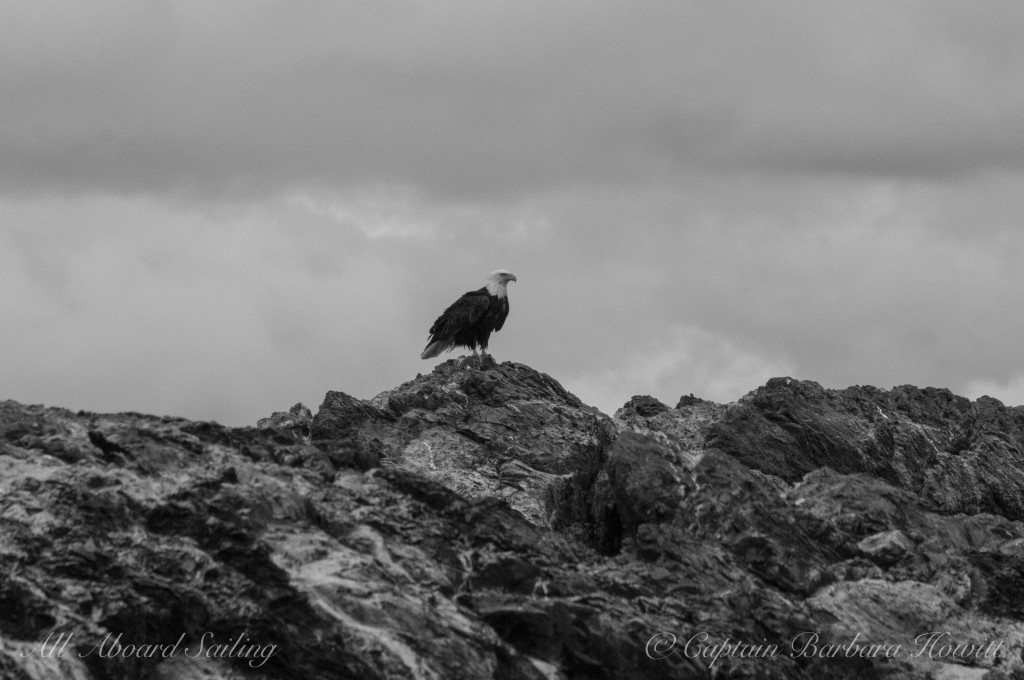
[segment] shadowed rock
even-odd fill
[[[865,472],[915,492],[944,512],[988,512],[1024,520],[1024,407],[1009,408],[988,397],[975,403],[941,389],[900,386],[888,392],[871,387],[853,387],[842,390],[825,390],[816,383],[778,377],[730,406],[708,432],[708,443],[736,457],[745,464],[793,483],[812,470],[826,466],[843,473]]]

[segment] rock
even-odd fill
[[[330,392],[314,419],[312,439],[353,442],[358,449],[373,451],[383,465],[417,472],[469,498],[500,497],[535,524],[546,525],[551,518],[549,496],[571,494],[581,475],[595,474],[616,428],[608,417],[585,405],[549,376],[519,364],[498,364],[489,357],[478,363],[450,360],[437,366],[433,372],[363,402],[338,392]]]
[[[776,378],[731,405],[683,396],[673,409],[649,397],[633,397],[612,419],[585,405],[550,377],[523,365],[485,360],[476,365],[452,361],[367,401],[332,390],[314,415],[300,404],[246,429],[138,414],[96,414],[0,401],[0,677],[97,680],[129,678],[500,678],[504,680],[701,678],[1024,678],[1024,524],[1022,518],[1024,412],[984,397],[972,403],[945,390],[912,388],[827,390],[812,382]]]
[[[269,417],[258,420],[257,428],[275,430],[296,440],[306,440],[310,435],[313,417],[310,409],[301,403],[297,403],[287,412],[275,412]]]
[[[680,409],[687,406],[693,406],[698,404],[711,403],[707,401],[695,396],[691,393],[688,395],[682,395],[678,401],[675,408]]]
[[[895,530],[876,533],[863,539],[857,544],[858,550],[866,557],[883,566],[890,566],[898,562],[904,557],[912,552],[914,547],[913,542],[901,531]]]
[[[644,418],[649,418],[665,411],[669,410],[669,407],[655,398],[647,395],[638,395],[633,397],[621,408],[614,415],[615,418],[621,420],[630,420],[635,417]]]
[[[853,387],[842,390],[825,390],[815,382],[776,378],[729,406],[707,432],[708,444],[729,453],[751,467],[793,482],[817,468],[828,467],[842,473],[865,472],[916,493],[946,512],[980,513],[987,512],[1024,520],[1024,407],[1008,408],[991,399],[978,405],[944,390],[903,386],[888,392],[871,387]]]

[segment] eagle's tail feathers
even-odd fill
[[[452,343],[444,340],[438,340],[428,344],[421,355],[421,359],[428,359],[436,357],[452,347]]]

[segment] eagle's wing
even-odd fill
[[[507,296],[501,299],[501,305],[499,313],[497,314],[493,329],[496,332],[501,330],[506,319],[509,313],[509,302]]]
[[[472,291],[463,295],[451,305],[439,316],[430,329],[430,342],[452,338],[459,332],[480,320],[486,311],[489,305],[488,297],[485,291]]]

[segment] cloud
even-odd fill
[[[1001,379],[987,380],[975,380],[968,382],[962,394],[972,399],[976,399],[982,396],[988,396],[998,399],[1008,406],[1017,406],[1024,405],[1024,374],[1018,373]]]
[[[215,204],[90,195],[0,200],[5,227],[0,233],[0,314],[5,320],[0,342],[6,360],[0,367],[4,397],[98,411],[137,410],[245,424],[300,400],[316,405],[328,389],[339,389],[367,398],[431,367],[417,357],[432,319],[459,294],[482,284],[487,273],[536,234],[528,209],[500,211],[459,206],[450,208],[372,191],[365,194],[313,198],[301,195],[255,203]],[[504,224],[509,229],[492,244]]]
[[[418,359],[430,323],[458,294],[481,285],[488,271],[506,266],[520,277],[510,291],[512,312],[504,329],[491,340],[497,359],[519,361],[550,373],[588,402],[613,411],[634,393],[649,393],[672,404],[684,392],[729,402],[776,374],[813,379],[835,388],[853,384],[931,384],[960,390],[1024,370],[1016,342],[1024,328],[1009,311],[1024,292],[1016,274],[1024,263],[1024,246],[1015,231],[996,226],[974,232],[935,224],[967,199],[940,186],[884,181],[761,184],[749,179],[725,185],[704,180],[686,189],[553,192],[510,203],[451,204],[408,192],[307,193],[255,202],[193,204],[107,196],[41,197],[0,201],[4,332],[0,339],[7,360],[0,373],[8,397],[100,411],[130,409],[246,423],[300,400],[315,405],[329,388],[368,398],[434,366]],[[1022,187],[1007,180],[1002,193],[989,189],[992,200],[1011,205]]]
[[[291,393],[310,402],[328,389],[325,378],[356,361],[369,361],[390,346],[387,340],[364,332],[375,324],[389,324],[402,305],[385,302],[403,282],[402,272],[390,272],[375,255],[345,244],[359,244],[361,238],[343,232],[319,233],[311,244],[303,234],[280,231],[278,219],[295,226],[285,211],[265,212],[250,207],[218,212],[184,211],[142,199],[130,201],[86,197],[48,204],[3,202],[0,208],[13,224],[25,222],[21,215],[36,216],[21,234],[4,233],[3,301],[5,362],[0,373],[8,397],[97,410],[138,410],[222,419],[232,423],[251,422],[256,413],[282,407],[278,395]],[[379,308],[364,303],[361,296],[371,289],[386,300]],[[332,253],[316,252],[332,240]]]
[[[975,193],[970,186],[881,180],[786,182],[734,178],[726,184],[700,183],[688,189],[616,193],[597,198],[552,199],[552,222],[561,226],[547,246],[555,265],[528,284],[526,276],[515,300],[555,332],[531,340],[573,372],[611,357],[628,357],[635,347],[666,337],[677,322],[727,339],[772,365],[790,367],[793,377],[809,377],[835,387],[868,383],[884,386],[907,383],[960,387],[980,375],[996,375],[1013,367],[1024,368],[1015,345],[1024,328],[1009,311],[1024,291],[1016,273],[1024,262],[1024,248],[1009,211],[997,218],[994,206],[980,206],[975,220],[958,223],[949,216],[969,214],[969,203],[985,193],[994,205],[1013,206],[1024,186],[1020,180]]]
[[[793,370],[791,366],[737,346],[729,339],[701,329],[678,325],[661,335],[633,348],[623,356],[606,357],[605,362],[590,366],[580,374],[566,376],[566,387],[578,395],[585,395],[584,400],[611,415],[633,395],[644,394],[654,396],[670,406],[674,406],[682,395],[689,394],[723,403],[735,401],[744,394],[774,376],[787,375]]]
[[[667,180],[685,171],[942,176],[1022,167],[1024,125],[1014,113],[1024,102],[1017,77],[1024,62],[1024,13],[1003,3],[973,3],[968,14],[957,3],[879,2],[861,3],[799,2],[768,6],[745,3],[542,3],[447,2],[426,9],[387,2],[356,6],[335,3],[159,2],[142,9],[124,0],[107,0],[82,11],[72,2],[9,3],[0,11],[6,66],[0,80],[0,186],[8,191],[55,189],[249,196],[313,185],[328,188],[383,183],[418,187],[434,195],[462,200],[503,199],[581,183],[633,184]]]
[[[1024,132],[1021,127],[1024,9],[995,2],[740,3],[448,2],[421,7],[404,3],[136,2],[105,0],[89,5],[44,1],[0,5],[0,312],[4,313],[2,382],[11,397],[99,410],[132,408],[244,423],[335,388],[366,398],[432,366],[417,359],[431,322],[452,300],[499,266],[517,272],[510,321],[490,345],[495,357],[528,363],[567,382],[585,401],[614,409],[636,391],[672,401],[685,392],[730,401],[775,371],[832,385],[916,383],[968,390],[1024,373],[1017,346],[1024,328],[1012,312],[1021,296]]]

